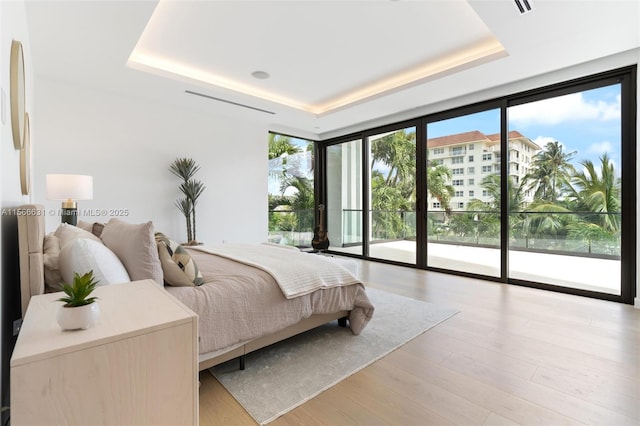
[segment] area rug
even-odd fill
[[[247,355],[246,360],[246,370],[238,370],[238,361],[234,360],[211,368],[211,372],[257,422],[262,425],[267,424],[377,360],[455,314],[455,309],[400,296],[368,287],[367,292],[375,307],[373,318],[360,335],[356,336],[347,328],[340,328],[335,321]]]

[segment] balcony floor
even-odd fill
[[[620,294],[621,265],[619,260],[614,260],[521,251],[510,251],[509,256],[510,267],[509,274],[511,278],[543,283],[616,295]],[[429,243],[427,248],[428,252],[428,266],[490,276],[499,276],[500,251],[496,249],[447,244]],[[370,257],[414,264],[416,257],[415,251],[416,243],[412,241],[394,241],[392,242],[378,243],[370,245]],[[361,254],[361,246],[353,247],[330,247],[330,250],[348,253]]]

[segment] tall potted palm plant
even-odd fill
[[[192,158],[177,158],[169,167],[170,172],[182,180],[179,188],[184,197],[177,199],[175,204],[180,212],[185,216],[187,231],[187,245],[195,245],[199,244],[197,240],[196,231],[196,207],[198,199],[205,188],[204,184],[200,181],[194,179],[193,176],[199,171],[200,167]]]

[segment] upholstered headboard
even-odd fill
[[[43,245],[45,233],[45,210],[43,205],[35,204],[30,204],[19,207],[17,212],[18,224],[19,253],[20,273],[20,281],[22,314],[24,317],[31,296],[44,293],[44,262]]]

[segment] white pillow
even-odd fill
[[[81,275],[93,270],[93,274],[99,285],[107,285],[117,283],[131,282],[130,278],[124,266],[115,254],[103,244],[87,238],[78,238],[64,246],[61,250],[59,256],[59,268],[64,282],[71,285],[73,283],[74,273]]]

